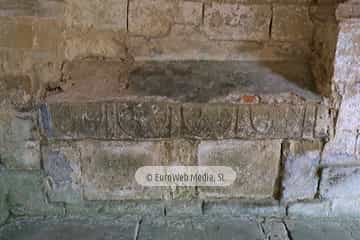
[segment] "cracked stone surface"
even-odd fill
[[[349,240],[360,239],[360,233],[359,220],[325,219],[288,220],[271,218],[267,219],[258,219],[245,217],[229,218],[224,218],[220,217],[214,218],[197,217],[189,218],[173,217],[145,218],[142,219],[131,216],[117,218],[111,218],[79,219],[75,218],[67,219],[58,219],[54,218],[46,219],[22,219],[4,226],[0,230],[0,240],[46,240],[50,239],[65,240],[75,239],[79,240],[83,240],[141,239],[208,239],[267,240],[271,239],[282,240],[331,240],[336,239]]]

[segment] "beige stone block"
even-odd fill
[[[82,155],[81,163],[83,171],[84,197],[88,200],[110,200],[133,199],[160,199],[165,198],[165,190],[157,187],[144,187],[138,184],[135,179],[135,173],[140,167],[147,166],[157,166],[162,165],[165,161],[166,152],[162,143],[158,142],[82,142],[80,147]]]
[[[205,17],[204,15],[205,25],[204,30],[210,39],[228,40],[267,40],[269,37],[269,30],[271,15],[271,10],[270,5],[251,5],[229,4],[223,4],[213,3],[213,4],[205,7]]]
[[[0,47],[16,48],[21,49],[28,49],[32,48],[33,44],[33,32],[31,20],[27,20],[26,18],[16,19],[14,18],[0,17],[0,30],[2,33],[0,37]]]
[[[290,40],[310,40],[312,36],[313,24],[310,18],[309,13],[309,6],[287,5],[275,5],[273,11],[273,21],[271,37],[275,40],[279,40],[283,41]]]
[[[162,37],[166,35],[170,32],[173,23],[187,24],[191,24],[195,25],[200,24],[202,17],[202,4],[198,2],[168,1],[170,0],[150,0],[146,1],[138,0],[129,0],[129,18],[128,16],[129,31],[131,34],[149,37]]]
[[[97,29],[125,30],[127,23],[127,0],[67,0],[65,10],[65,22],[69,25],[78,25],[86,27],[93,27]]]
[[[71,60],[79,57],[98,56],[110,58],[116,58],[123,57],[125,54],[124,36],[123,32],[110,31],[106,30],[98,30],[91,28],[70,28],[65,31],[64,36],[65,40],[64,45],[64,50],[65,58]]]
[[[33,25],[34,37],[34,49],[45,50],[56,50],[62,46],[63,42],[63,24],[59,21],[52,19],[41,19],[34,21]]]
[[[239,198],[262,199],[272,199],[277,190],[276,187],[276,182],[278,175],[280,163],[281,145],[281,141],[277,140],[269,141],[261,141],[225,140],[221,141],[204,141],[200,143],[198,150],[198,160],[200,166],[223,166],[232,167],[237,174],[237,177],[233,185],[226,187],[203,187],[199,188],[201,198]]]
[[[209,40],[205,34],[202,34],[198,26],[190,25],[183,25],[177,24],[172,27],[170,34],[166,37],[162,38],[154,38],[150,39],[143,37],[130,37],[128,44],[130,53],[134,56],[136,60],[214,60],[236,60],[251,61],[262,60],[267,61],[297,59],[307,59],[310,51],[308,45],[303,42],[289,43],[291,42],[276,42],[276,41],[264,43],[249,41],[221,41]]]
[[[319,166],[322,147],[322,142],[318,140],[314,141],[289,141],[283,148],[283,156],[285,168],[282,184],[283,188],[282,192],[282,196],[285,201],[294,201],[314,198],[317,191],[319,177],[317,173]]]

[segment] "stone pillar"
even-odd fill
[[[339,31],[334,66],[333,86],[338,96],[339,109],[336,121],[334,138],[326,145],[323,157],[323,164],[360,164],[359,150],[360,144],[359,136],[360,132],[360,0],[353,0],[339,5],[336,13],[339,24]]]

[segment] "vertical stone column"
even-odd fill
[[[359,144],[360,122],[360,0],[346,2],[339,5],[337,9],[337,18],[339,22],[339,31],[334,66],[333,86],[335,91],[334,98],[337,106],[339,106],[336,121],[334,137],[326,144],[322,159],[323,166],[319,191],[321,199],[332,201],[331,211],[333,215],[359,216],[360,192],[360,165]]]
[[[326,145],[323,157],[323,164],[356,164],[360,163],[360,157],[358,153],[359,145],[360,121],[360,0],[353,0],[339,5],[337,9],[337,18],[339,22],[339,30],[334,67],[333,86],[335,91],[338,96],[339,109],[336,120],[335,131],[334,138]]]

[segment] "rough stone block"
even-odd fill
[[[332,201],[331,212],[331,216],[333,217],[344,218],[348,218],[350,217],[355,218],[359,218],[360,216],[360,203],[359,199],[352,199],[346,198],[344,199],[335,199]]]
[[[273,20],[271,36],[274,40],[286,41],[289,40],[310,40],[312,36],[313,28],[313,24],[310,18],[309,13],[309,6],[287,5],[275,5],[273,11]]]
[[[61,45],[63,42],[63,35],[62,37],[63,26],[61,22],[57,20],[51,19],[40,19],[33,22],[34,40],[34,49],[39,50],[56,50],[61,47]]]
[[[120,58],[125,55],[124,34],[123,32],[114,31],[108,30],[100,30],[89,28],[74,27],[72,28],[66,28],[64,32],[64,54],[66,59],[71,60],[78,58],[83,58],[91,56],[98,56],[108,58]]]
[[[232,167],[237,174],[237,178],[231,186],[222,188],[216,187],[203,187],[199,188],[201,198],[240,198],[263,199],[269,199],[273,198],[276,191],[276,181],[278,177],[280,162],[281,142],[277,140],[269,141],[253,141],[231,140],[224,140],[222,141],[205,141],[200,143],[198,150],[198,161],[200,166],[225,166]]]
[[[293,219],[289,220],[285,220],[288,231],[292,239],[320,239],[335,240],[342,239],[351,240],[353,235],[358,236],[359,234],[355,226],[359,225],[357,220],[354,221],[342,219],[343,220],[323,219],[308,219],[297,220]]]
[[[39,141],[34,140],[35,135],[33,131],[35,125],[33,116],[30,114],[18,113],[11,111],[7,112],[0,112],[0,162],[9,168],[16,169],[40,169],[40,146]]]
[[[316,138],[324,138],[329,136],[330,135],[331,119],[330,112],[330,108],[326,106],[322,105],[317,106],[316,119],[315,125],[314,134]]]
[[[127,21],[127,0],[69,0],[66,5],[65,12],[65,21],[69,26],[75,25],[79,25],[89,27],[94,27],[98,29],[126,30]]]
[[[158,217],[163,216],[164,212],[164,204],[159,201],[84,201],[79,203],[71,204],[66,204],[66,211],[68,216],[93,217],[105,216],[108,217],[117,217],[129,215],[136,216],[151,216]]]
[[[166,216],[171,217],[191,217],[201,216],[202,214],[202,202],[200,201],[166,201],[165,206]]]
[[[205,14],[204,18],[205,24],[204,30],[210,39],[224,40],[267,40],[269,37],[269,30],[271,15],[271,10],[270,5],[251,5],[229,4],[214,3],[210,5],[205,5]]]
[[[178,140],[173,140],[164,142],[164,147],[166,148],[168,155],[167,160],[169,165],[174,166],[197,166],[197,150],[198,142],[180,139],[176,139]],[[170,187],[169,193],[171,199],[176,200],[191,200],[197,198],[197,194],[196,187],[190,187],[184,186],[186,187]]]
[[[284,240],[290,240],[288,231],[287,230],[286,226],[282,220],[276,219],[267,219],[266,221],[262,223],[262,228],[264,231],[265,239]]]
[[[110,139],[150,138],[155,138],[170,137],[170,108],[168,104],[136,103],[98,103],[54,103],[45,105],[41,108],[42,126],[48,137],[61,138],[70,138],[74,139],[83,138]],[[86,115],[86,118],[82,117]]]
[[[41,17],[45,17],[55,19],[64,19],[65,13],[66,1],[52,0],[38,0],[39,5],[40,5],[38,10],[37,11],[36,16]]]
[[[337,8],[336,12],[336,16],[338,20],[355,19],[360,18],[360,3],[358,2],[354,2],[352,3],[348,1],[348,2],[340,4],[339,5]]]
[[[16,20],[9,18],[4,17],[0,17],[0,29],[2,33],[0,39],[0,47],[4,47],[24,49],[28,49],[32,48],[33,44],[33,34],[32,25],[31,21],[24,19],[20,19]]]
[[[284,206],[280,206],[276,201],[272,201],[263,203],[253,202],[243,202],[242,200],[236,201],[230,201],[228,200],[224,201],[204,202],[203,209],[204,215],[213,216],[223,216],[242,217],[246,216],[253,217],[284,217],[286,214],[286,210]]]
[[[8,218],[9,214],[8,203],[7,199],[8,193],[8,186],[5,181],[5,177],[4,172],[0,167],[0,225]]]
[[[44,151],[45,170],[51,179],[52,187],[49,192],[50,199],[54,201],[63,201],[73,203],[77,203],[80,197],[79,194],[82,186],[84,190],[84,198],[87,200],[134,200],[138,199],[142,200],[147,199],[194,199],[196,195],[195,187],[176,188],[172,189],[164,187],[144,187],[137,184],[135,177],[135,173],[140,167],[149,166],[170,165],[168,166],[185,165],[192,166],[196,165],[196,146],[193,142],[184,140],[173,140],[171,141],[137,142],[121,141],[123,142],[103,141],[81,141],[72,144],[62,143],[55,143],[47,147]]]
[[[305,107],[301,105],[296,106],[288,105],[279,105],[258,104],[251,106],[239,106],[237,129],[237,136],[243,138],[248,137],[263,138],[267,137],[272,138],[299,138],[302,136],[303,124],[305,113]]]
[[[54,239],[58,238],[69,239],[132,239],[134,235],[134,230],[139,221],[138,218],[131,216],[122,216],[118,218],[69,218],[42,218],[30,219],[28,218],[18,219],[15,224],[10,224],[0,230],[1,237],[6,240],[10,239],[13,240],[25,238],[28,239]]]
[[[316,116],[317,106],[315,105],[307,105],[305,111],[305,116],[303,126],[303,130],[302,132],[303,138],[310,139],[312,139],[314,136],[315,124],[316,120]]]
[[[325,218],[330,216],[331,212],[331,206],[330,202],[324,201],[320,202],[319,201],[315,202],[300,202],[292,204],[288,207],[288,215],[291,217],[312,218],[310,217],[317,218]]]
[[[310,199],[314,198],[317,190],[318,182],[318,177],[317,173],[320,161],[320,156],[322,148],[322,144],[321,141],[291,141],[285,144],[287,146],[285,149],[283,158],[285,162],[285,173],[283,177],[283,192],[283,199],[286,201],[294,201],[299,200]]]
[[[360,178],[360,167],[331,167],[323,169],[322,174],[320,186],[320,196],[326,199],[343,198],[360,198],[360,190],[359,186]]]
[[[3,64],[4,68],[2,69],[5,70],[0,78],[0,104],[2,105],[2,109],[10,108],[10,111],[14,110],[22,112],[28,112],[33,110],[33,101],[34,99],[31,94],[34,92],[33,85],[31,79],[28,75],[24,75],[21,71],[26,68],[29,64],[28,59],[24,59],[26,54],[18,54],[21,50],[8,49],[9,51],[9,55],[5,57]]]
[[[356,150],[356,139],[357,133],[350,131],[342,131],[340,130],[336,132],[335,137],[329,142],[325,145],[322,158],[322,164],[352,164],[357,163]]]
[[[75,144],[67,143],[54,143],[49,145],[42,148],[43,160],[44,169],[47,176],[47,194],[51,202],[62,202],[71,203],[80,201],[82,199],[81,192],[81,176],[80,161],[81,153]]]
[[[177,125],[182,122],[183,126],[181,126],[181,135],[186,136],[202,138],[229,138],[234,136],[234,133],[236,121],[236,109],[234,106],[218,105],[216,104],[212,105],[190,104],[183,104],[180,111],[179,107],[176,112],[174,110],[173,118],[173,122],[177,124]]]
[[[166,163],[166,151],[162,143],[158,142],[83,142],[81,145],[81,164],[83,171],[82,181],[84,184],[84,197],[88,200],[110,200],[133,199],[162,199],[165,192],[159,188],[151,187],[151,188],[138,185],[134,177],[137,169],[144,166],[161,165]]]
[[[63,9],[64,1],[54,0],[0,0],[1,9],[0,10],[0,16],[23,17],[44,17],[55,18],[63,16]]]
[[[266,61],[281,60],[306,59],[310,52],[308,44],[301,42],[280,42],[273,41],[264,43],[251,41],[221,41],[209,40],[207,36],[197,29],[199,28],[193,25],[177,24],[172,26],[171,30],[168,36],[163,38],[148,38],[136,36],[131,36],[128,43],[130,53],[134,56],[136,60],[221,60]]]
[[[178,9],[175,9],[176,12],[173,14],[175,14],[174,21],[175,23],[184,24],[198,25],[201,23],[202,19],[202,3],[200,2],[182,1],[184,2],[179,2],[177,6]]]
[[[193,24],[195,25],[200,24],[202,17],[202,3],[196,2],[173,1],[165,0],[151,0],[147,1],[137,0],[129,0],[129,31],[131,34],[149,37],[161,37],[167,35],[174,23],[187,24]]]
[[[314,28],[313,45],[313,55],[311,63],[312,69],[313,75],[314,73],[316,87],[319,93],[323,96],[331,96],[331,83],[330,79],[332,79],[334,70],[334,59],[336,50],[338,31],[338,25],[334,22],[321,22],[315,24]]]
[[[10,0],[1,0],[0,3],[1,7],[0,12],[0,16],[34,16],[39,7],[39,1],[37,1],[31,0],[33,1],[25,0],[16,0],[18,1]]]
[[[340,107],[339,114],[337,121],[336,129],[339,131],[357,131],[360,127],[360,110],[359,112],[360,106],[360,83],[357,83],[353,84],[349,84],[347,88]]]
[[[335,57],[334,76],[333,78],[335,82],[348,84],[353,83],[358,81],[359,70],[358,65],[360,62],[360,58],[359,56],[360,52],[360,48],[358,43],[360,38],[360,26],[358,22],[355,21],[350,23],[346,22],[341,22],[339,25],[339,31],[337,39],[336,53]]]
[[[52,215],[63,216],[65,212],[63,207],[58,206],[54,206],[47,203],[45,195],[43,191],[44,181],[43,175],[38,171],[9,171],[5,173],[5,182],[10,186],[8,194],[8,198],[9,208],[12,214],[16,216],[50,216]]]
[[[205,217],[181,219],[175,218],[168,218],[165,217],[161,218],[144,218],[139,235],[139,240],[145,240],[156,239],[160,240],[173,239],[206,239],[210,240],[221,239],[232,239],[235,235],[239,239],[263,239],[263,235],[256,220],[245,218],[228,218],[224,219],[218,218],[205,218]]]

